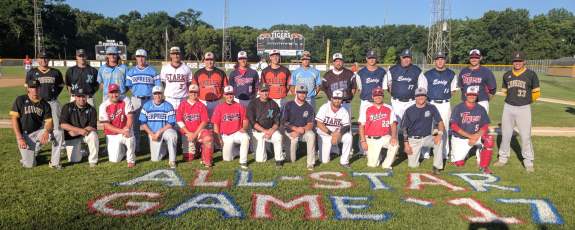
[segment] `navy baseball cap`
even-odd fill
[[[445,59],[446,57],[445,53],[443,51],[439,51],[435,53],[434,56],[434,60],[440,58],[441,58]]]
[[[377,53],[373,50],[371,50],[367,52],[366,57],[366,58],[370,59],[371,58],[376,58],[377,60]]]
[[[402,58],[407,57],[412,57],[412,51],[409,49],[404,49],[401,53],[400,57]]]
[[[427,96],[427,90],[424,88],[417,88],[415,91],[415,95],[416,97],[419,96]]]
[[[26,87],[29,88],[38,88],[40,84],[41,83],[37,80],[35,79],[33,80],[28,80],[26,84]]]

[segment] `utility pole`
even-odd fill
[[[427,57],[427,63],[431,63],[433,60],[433,56],[436,52],[441,51],[446,53],[448,64],[451,56],[450,54],[451,48],[451,30],[449,21],[451,12],[451,4],[450,0],[432,0],[431,13],[428,38]]]
[[[226,30],[229,25],[229,0],[224,0],[224,14],[223,18],[222,39],[222,63],[225,65],[226,60],[231,60],[231,41],[228,34]]]
[[[327,39],[326,44],[326,61],[325,59],[326,67],[327,69],[325,70],[329,70],[329,69],[328,65],[329,67],[330,47],[330,39]]]
[[[41,12],[43,7],[42,3],[38,3],[38,0],[33,0],[34,12],[34,57],[37,58],[38,54],[42,51],[44,50],[43,40],[43,34],[42,21]]]
[[[165,61],[168,61],[169,54],[168,51],[168,39],[169,41],[168,34],[168,27],[166,27],[165,30]]]

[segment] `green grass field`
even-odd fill
[[[126,168],[125,162],[115,164],[106,162],[106,156],[100,156],[100,164],[95,168],[89,168],[87,162],[66,166],[61,172],[48,168],[49,152],[43,151],[39,157],[39,166],[33,169],[22,169],[18,163],[19,157],[12,135],[0,135],[0,155],[2,182],[0,186],[0,226],[4,229],[44,228],[59,229],[147,228],[156,229],[177,228],[268,229],[310,229],[327,228],[350,229],[382,228],[421,229],[467,229],[472,225],[461,216],[473,216],[473,212],[466,207],[446,205],[446,199],[472,197],[505,218],[511,216],[524,220],[523,224],[508,226],[512,229],[574,229],[575,209],[572,200],[572,184],[575,180],[571,167],[575,157],[570,150],[575,147],[575,138],[534,138],[536,173],[526,174],[519,161],[514,156],[507,167],[494,169],[495,175],[501,178],[499,185],[520,187],[520,192],[503,191],[495,189],[485,192],[476,192],[459,178],[448,174],[458,172],[477,172],[475,158],[470,159],[465,167],[460,169],[448,166],[439,177],[449,182],[467,189],[463,192],[450,192],[445,187],[429,186],[419,191],[406,189],[408,172],[429,172],[432,164],[428,159],[417,169],[408,169],[405,161],[394,167],[394,175],[382,179],[393,190],[371,190],[368,181],[364,178],[345,176],[344,179],[355,183],[354,188],[339,190],[314,189],[309,186],[314,181],[306,176],[309,172],[305,169],[305,156],[293,164],[286,164],[282,169],[276,169],[272,160],[265,163],[253,163],[253,154],[249,154],[250,170],[254,173],[254,181],[268,181],[281,175],[290,176],[304,176],[303,181],[281,181],[273,188],[249,188],[233,186],[229,188],[198,188],[189,186],[195,175],[194,171],[201,168],[197,160],[191,163],[180,163],[176,171],[187,184],[183,187],[167,187],[160,183],[151,182],[125,187],[113,186],[114,182],[123,182],[145,174],[153,170],[167,168],[167,160],[155,163],[149,161],[149,155],[137,156],[137,166],[132,169]],[[157,212],[137,217],[117,218],[94,214],[88,211],[87,202],[112,192],[141,191],[162,193],[161,206]],[[304,213],[301,207],[291,211],[272,208],[273,220],[256,220],[250,217],[253,193],[269,194],[286,201],[300,195],[319,194],[326,213],[326,220],[306,221],[302,219]],[[245,219],[223,219],[218,211],[195,209],[177,218],[160,217],[157,213],[173,208],[198,193],[215,193],[224,192],[232,196],[245,215]],[[337,221],[329,199],[330,195],[349,196],[370,196],[369,208],[360,212],[376,213],[391,212],[391,218],[386,222],[364,221]],[[514,205],[498,203],[495,198],[545,198],[553,203],[564,220],[565,225],[537,225],[532,222],[529,205]],[[334,171],[347,173],[356,172],[381,172],[380,168],[372,169],[366,168],[365,157],[353,161],[351,170],[346,170],[338,165],[338,157],[328,164],[318,166],[315,171]],[[234,179],[234,174],[238,167],[237,159],[233,162],[221,162],[221,156],[218,152],[215,157],[216,163],[212,171],[212,180]],[[433,207],[429,208],[401,202],[407,196],[433,200]],[[117,201],[110,207],[123,208],[123,202]],[[137,198],[133,201],[148,201]]]

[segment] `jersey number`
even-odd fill
[[[517,96],[520,97],[526,97],[527,90],[519,89],[518,92]]]
[[[413,90],[414,89],[414,85],[409,85],[408,88],[408,90]]]

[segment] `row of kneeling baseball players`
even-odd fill
[[[343,56],[339,53],[332,55],[334,69],[327,71],[322,80],[318,71],[309,64],[312,55],[306,51],[302,57],[302,66],[292,73],[279,63],[280,53],[275,51],[270,54],[270,65],[263,70],[260,77],[247,63],[247,52],[239,52],[236,67],[229,77],[214,65],[214,55],[209,52],[204,55],[204,67],[193,74],[181,60],[179,47],[170,48],[170,63],[163,66],[160,75],[146,61],[146,50],[136,51],[136,66],[128,70],[118,63],[117,50],[107,49],[107,62],[98,71],[86,64],[84,50],[76,51],[77,65],[68,69],[65,81],[58,70],[48,67],[49,56],[42,52],[39,56],[39,67],[27,72],[28,94],[17,98],[12,109],[13,128],[22,154],[22,165],[29,167],[33,166],[38,144],[53,141],[51,166],[60,169],[59,152],[65,145],[69,161],[78,161],[82,158],[81,142],[88,144],[90,165],[95,166],[98,160],[97,117],[103,125],[111,161],[119,161],[126,155],[129,167],[135,166],[135,154],[139,148],[139,133],[142,129],[149,138],[152,161],[160,160],[168,152],[170,167],[176,167],[176,152],[181,142],[184,159],[191,160],[201,151],[202,163],[208,167],[212,166],[212,154],[217,146],[221,146],[224,160],[231,160],[239,154],[242,168],[247,168],[247,153],[253,140],[256,162],[266,161],[265,142],[274,144],[274,157],[277,165],[281,166],[285,160],[295,161],[298,141],[307,141],[307,168],[314,169],[317,141],[320,162],[329,163],[334,144],[341,154],[340,164],[348,168],[352,146],[351,117],[351,99],[359,91],[360,96],[359,137],[361,150],[367,155],[368,166],[378,166],[382,158],[381,149],[388,149],[381,166],[390,171],[400,146],[408,155],[408,166],[417,167],[421,158],[429,158],[429,149],[434,148],[434,173],[443,168],[443,159],[450,157],[454,165],[461,166],[470,149],[477,150],[481,170],[487,172],[494,140],[488,133],[489,99],[495,94],[496,80],[490,70],[480,65],[481,55],[480,50],[470,50],[468,66],[457,75],[445,65],[446,54],[439,52],[434,55],[435,67],[425,72],[411,63],[411,50],[403,50],[400,56],[400,63],[386,70],[377,66],[377,55],[371,50],[366,55],[366,66],[355,73],[343,67]],[[521,137],[525,168],[533,172],[533,151],[530,138],[531,119],[530,104],[540,96],[537,74],[525,67],[523,52],[513,52],[513,69],[503,75],[502,92],[506,94],[502,123],[502,142],[496,166],[506,165],[509,155],[509,144],[514,126],[518,126]],[[72,96],[71,102],[60,108],[57,98],[66,84]],[[92,97],[99,87],[104,90],[104,100],[97,115]],[[329,100],[315,114],[315,97],[323,90]],[[459,88],[462,92],[462,103],[452,110],[450,104],[452,94]],[[391,93],[391,105],[383,104],[384,89]],[[287,94],[295,94],[295,100],[286,102]],[[240,148],[234,148],[234,144],[240,144]]]

